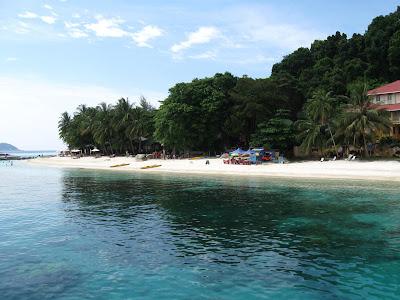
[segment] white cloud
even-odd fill
[[[42,16],[40,17],[42,21],[46,23],[51,24],[55,23],[56,20],[58,20],[54,17],[48,16]]]
[[[80,18],[80,15],[78,14],[74,14],[73,13],[72,18]]]
[[[81,25],[78,23],[72,23],[64,22],[65,27],[68,28],[78,27]]]
[[[227,12],[225,18],[229,18],[230,28],[233,33],[229,36],[236,43],[253,46],[252,44],[256,45],[260,48],[277,48],[289,52],[301,47],[309,47],[312,42],[316,39],[327,36],[314,28],[309,28],[302,22],[298,20],[288,18],[272,8],[265,6],[261,6],[257,8],[241,6]],[[270,17],[266,18],[265,14],[261,11],[269,11]]]
[[[18,23],[23,27],[27,27],[25,28],[29,27],[29,24],[22,22]]]
[[[16,57],[8,57],[7,59],[6,57],[6,62],[14,61],[18,61],[20,59]]]
[[[71,37],[78,38],[87,37],[88,35],[88,34],[81,30],[76,28],[72,28],[69,32],[69,34]]]
[[[52,15],[56,17],[58,17],[58,14],[54,13],[56,12],[51,12]]]
[[[52,7],[46,4],[47,5],[42,6],[45,8],[52,10]]]
[[[91,24],[87,24],[86,23],[85,28],[94,32],[96,36],[103,37],[122,37],[128,35],[129,35],[129,33],[120,28],[119,24],[124,23],[124,20],[117,18],[106,19],[102,17],[104,16],[99,15],[96,18],[98,22],[96,23]]]
[[[16,29],[15,32],[18,34],[26,34],[30,32],[31,31],[25,28],[18,28],[20,29]]]
[[[288,24],[267,24],[262,26],[251,29],[248,33],[248,39],[254,42],[264,42],[290,50],[294,50],[302,46],[309,46],[317,37],[322,36],[317,31],[313,30],[305,30],[296,26]]]
[[[191,58],[196,59],[213,59],[217,57],[217,54],[215,52],[211,51],[207,51],[207,52],[197,55],[188,56]]]
[[[190,33],[187,40],[182,42],[178,44],[173,45],[171,48],[172,51],[176,53],[188,48],[195,44],[200,44],[207,43],[214,39],[218,38],[222,36],[220,32],[217,28],[213,27],[200,27],[198,31]]]
[[[151,47],[151,46],[147,44],[147,41],[163,35],[163,31],[157,27],[149,25],[145,27],[140,31],[131,35],[134,41],[137,42],[138,46],[143,47]]]
[[[26,12],[23,14],[18,14],[19,17],[24,18],[37,18],[38,16],[37,14],[33,13],[26,11],[28,12]]]

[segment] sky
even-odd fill
[[[188,0],[148,1],[130,0],[0,0],[0,142],[10,143],[22,150],[60,150],[66,147],[58,137],[58,122],[62,112],[73,113],[78,105],[97,106],[100,102],[115,103],[123,96],[138,104],[141,94],[156,108],[168,95],[168,89],[180,82],[189,82],[195,78],[213,77],[215,73],[229,72],[240,77],[245,74],[254,78],[269,78],[273,64],[300,47],[309,47],[314,40],[324,39],[338,31],[345,33],[350,37],[355,33],[364,33],[374,17],[388,14],[395,11],[399,2],[392,0],[378,1],[358,0],[348,1],[274,0],[204,0],[200,1]]]

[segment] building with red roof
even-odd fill
[[[400,80],[391,83],[375,89],[368,91],[367,94],[368,96],[372,97],[373,102],[379,105],[376,109],[385,109],[391,113],[391,119],[393,123],[393,127],[392,130],[391,135],[397,139],[400,139]]]

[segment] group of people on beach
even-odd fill
[[[156,159],[179,159],[181,158],[179,154],[172,154],[164,153],[166,154],[157,151],[153,153],[153,157]]]
[[[247,159],[239,158],[236,159],[232,157],[231,159],[225,160],[224,161],[225,164],[238,164],[249,165],[250,163],[251,162]]]

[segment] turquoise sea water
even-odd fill
[[[398,299],[400,293],[400,193],[397,184],[388,183],[267,179],[209,176],[159,174],[155,175],[51,168],[25,165],[17,161],[13,166],[0,165],[0,298],[5,299],[347,299]]]
[[[57,151],[53,150],[30,150],[24,151],[20,150],[22,151],[2,151],[3,153],[7,153],[7,154],[19,156],[24,158],[31,157],[45,156],[57,155],[58,153]]]

